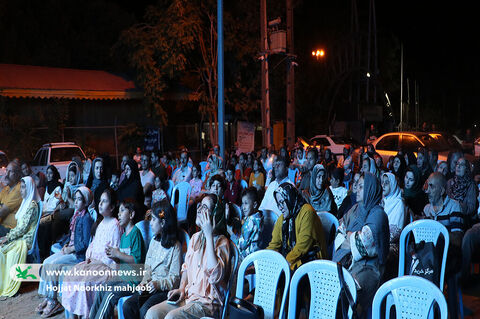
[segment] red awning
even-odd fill
[[[84,70],[60,68],[7,64],[0,64],[0,96],[20,98],[59,98],[82,99],[137,99],[142,98],[143,94],[137,89],[132,81],[125,78],[105,71],[91,70]]]

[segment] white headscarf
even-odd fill
[[[22,180],[25,184],[26,188],[26,195],[23,199],[21,204],[15,215],[15,219],[17,220],[21,220],[27,211],[30,206],[32,201],[34,201],[38,203],[40,201],[40,197],[37,190],[35,182],[31,176],[27,176],[22,178]]]
[[[391,235],[396,235],[392,233],[401,232],[404,226],[405,208],[400,187],[398,185],[395,175],[391,173],[384,173],[381,177],[385,176],[388,178],[390,185],[390,191],[388,195],[383,198],[384,210],[388,217],[390,228]]]

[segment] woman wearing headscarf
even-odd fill
[[[408,151],[404,153],[404,157],[407,167],[411,165],[415,165],[417,164],[417,160],[415,155],[412,151]]]
[[[406,207],[403,199],[401,190],[397,182],[396,176],[391,173],[383,173],[381,181],[383,192],[383,198],[381,206],[383,207],[388,218],[390,233],[390,245],[389,254],[387,258],[386,266],[383,281],[394,278],[398,273],[399,239],[405,223],[405,215]]]
[[[98,205],[100,201],[100,197],[106,188],[110,187],[109,186],[107,179],[104,172],[104,161],[102,157],[98,157],[93,160],[91,167],[90,174],[86,183],[85,186],[91,190],[93,194],[93,200],[92,204],[98,212]]]
[[[392,173],[396,176],[400,187],[403,188],[404,184],[404,180],[405,172],[407,167],[404,156],[399,154],[397,154],[394,158],[391,173]]]
[[[52,228],[53,232],[53,237],[54,241],[67,232],[68,232],[68,228],[69,222],[74,213],[74,195],[76,191],[79,187],[84,185],[81,183],[82,179],[81,163],[74,160],[68,165],[65,184],[63,188],[62,197],[60,201],[59,209],[54,212],[53,219],[53,224]]]
[[[305,200],[314,208],[316,212],[320,212],[325,211],[336,215],[337,209],[332,192],[331,191],[327,184],[327,173],[323,165],[319,164],[316,164],[313,169],[310,178],[310,188],[303,193]]]
[[[380,204],[382,197],[382,189],[379,179],[372,174],[367,172],[362,174],[358,182],[357,197],[357,202],[347,214],[341,219],[335,240],[335,251],[332,260],[336,262],[341,262],[343,266],[347,268],[358,283],[357,302],[359,307],[357,309],[360,315],[370,307],[374,295],[380,283],[384,270],[389,248],[389,235],[388,218]]]
[[[43,208],[43,214],[51,214],[57,207],[60,201],[62,192],[62,185],[60,181],[60,175],[56,167],[52,165],[49,165],[46,171],[46,179],[47,177],[46,190],[44,195]]]
[[[138,203],[144,203],[144,195],[137,163],[133,159],[129,159],[125,165],[124,173],[125,177],[121,184],[118,186],[117,193],[118,199],[120,202],[128,198],[132,198]]]
[[[213,194],[205,194],[197,209],[196,223],[200,230],[192,236],[185,257],[185,261],[181,269],[181,281],[178,289],[170,290],[167,295],[167,300],[150,308],[145,315],[145,319],[164,318],[168,315],[169,318],[193,318],[210,317],[219,318],[221,310],[225,302],[225,298],[230,277],[230,263],[231,253],[226,227],[225,215],[221,205],[217,205],[217,196]],[[168,300],[179,300],[173,305],[168,303]]]
[[[433,172],[429,162],[429,159],[428,150],[424,148],[420,148],[418,151],[417,156],[417,166],[419,169],[421,173],[421,185],[424,185],[426,181],[432,172]]]
[[[43,210],[38,232],[38,242],[41,260],[45,258],[49,255],[50,249],[56,238],[54,237],[53,226],[54,214],[60,207],[62,189],[62,185],[59,180],[60,179],[60,175],[56,167],[50,164],[46,171],[46,176],[47,180],[43,203]]]
[[[388,218],[390,231],[390,242],[397,242],[405,223],[405,205],[402,197],[402,193],[400,188],[398,185],[397,180],[395,175],[391,173],[383,173],[381,182],[383,191],[383,196],[382,205],[386,214]]]
[[[206,176],[204,185],[204,189],[209,187],[206,187],[210,185],[210,180],[212,176],[219,174],[225,177],[224,172],[221,166],[222,165],[221,160],[219,157],[214,154],[211,154],[207,159],[208,167],[208,171],[206,172]]]
[[[0,237],[0,296],[5,296],[10,297],[16,294],[20,286],[21,281],[15,281],[10,278],[10,267],[16,264],[23,264],[26,262],[27,252],[32,246],[40,212],[38,203],[40,199],[37,190],[35,182],[29,175],[21,179],[20,193],[23,199],[21,204],[15,215],[17,223],[16,227],[12,229],[5,237]]]
[[[467,228],[469,228],[468,221],[475,213],[477,208],[477,203],[478,189],[473,179],[471,165],[465,158],[461,157],[457,162],[455,172],[455,176],[447,181],[447,194],[449,197],[458,201],[462,209],[464,215],[468,216],[465,221],[467,222]]]
[[[289,263],[292,270],[296,269],[302,264],[314,259],[321,259],[326,257],[326,247],[325,236],[322,227],[321,222],[312,206],[307,204],[295,186],[289,183],[282,183],[274,192],[274,197],[281,213],[275,224],[272,235],[272,239],[267,248],[281,253]]]
[[[359,179],[361,174],[358,172],[354,174],[353,179],[351,184],[351,188],[349,192],[338,209],[337,216],[339,220],[356,204],[356,197],[358,182]]]
[[[456,166],[457,162],[459,159],[459,158],[463,157],[463,152],[458,150],[454,150],[456,151],[450,151],[447,158],[448,170],[448,172],[446,176],[447,180],[447,181],[455,176]]]
[[[423,216],[423,210],[425,206],[428,202],[427,196],[423,190],[423,184],[421,184],[421,173],[416,165],[412,165],[407,168],[405,175],[404,182],[404,190],[403,197],[408,208],[410,209],[414,219],[417,219]]]
[[[376,164],[374,159],[369,157],[370,156],[367,156],[363,159],[361,169],[361,173],[365,173],[368,172],[372,174],[378,178],[379,176],[379,172],[377,169]]]

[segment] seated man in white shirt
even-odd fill
[[[189,182],[191,178],[192,169],[188,166],[188,157],[189,159],[188,153],[185,151],[181,153],[180,158],[180,164],[181,164],[180,168],[175,171],[173,175],[172,180],[174,182],[174,186],[181,182],[186,181],[184,182]]]
[[[142,170],[138,173],[140,173],[141,181],[145,197],[145,205],[149,206],[151,201],[152,192],[154,187],[154,183],[155,175],[150,169],[150,155],[144,152],[141,156],[141,164]]]
[[[278,217],[281,213],[274,198],[274,192],[278,187],[280,185],[285,182],[292,183],[288,177],[288,169],[290,162],[288,158],[278,156],[273,164],[273,168],[275,175],[275,180],[271,182],[268,186],[261,204],[258,210],[270,210],[274,212]]]

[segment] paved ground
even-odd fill
[[[0,300],[0,319],[24,319],[41,318],[39,314],[34,313],[34,310],[41,301],[40,297],[38,297],[37,292],[38,284],[34,283],[23,283],[18,295],[14,297]],[[469,319],[475,319],[480,318],[480,281],[474,287],[464,292],[463,298],[465,306],[472,310],[473,314],[464,318]],[[63,313],[51,318],[57,319],[64,318]]]

